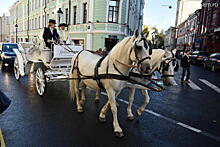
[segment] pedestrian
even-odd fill
[[[190,51],[188,50],[187,49],[184,53],[184,54],[181,60],[181,67],[183,68],[181,82],[184,83],[182,82],[187,82],[188,83],[189,82],[190,72],[190,58],[189,54],[190,56]],[[187,76],[186,73],[186,71],[187,72]],[[185,77],[186,74],[186,78]]]
[[[58,43],[60,42],[60,38],[58,32],[57,34],[57,29],[55,27],[56,21],[52,19],[50,19],[48,23],[48,27],[46,28],[44,28],[43,38],[45,42],[46,46],[47,47],[51,49],[52,48],[51,46],[53,42],[57,42]]]
[[[60,23],[62,24],[59,24],[58,28],[59,27],[58,35],[59,33],[60,39],[60,43],[63,44],[72,44],[69,32],[66,30],[65,29],[67,26],[68,28],[68,25],[64,23]]]
[[[100,48],[96,51],[96,55],[97,54],[101,56],[102,52],[102,48]]]
[[[108,55],[108,52],[106,47],[105,46],[102,52],[102,56],[104,56]]]

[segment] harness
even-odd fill
[[[94,72],[94,76],[84,75],[80,72],[78,65],[78,61],[79,55],[84,51],[82,50],[77,54],[76,58],[73,63],[72,74],[74,70],[77,70],[78,75],[82,76],[79,78],[68,78],[68,80],[74,80],[79,79],[77,80],[88,79],[92,79],[96,81],[100,89],[105,90],[105,89],[102,83],[101,84],[101,79],[114,79],[119,80],[126,81],[133,84],[137,84],[149,89],[159,92],[159,91],[163,91],[165,88],[158,84],[149,78],[151,78],[151,75],[148,75],[147,77],[149,81],[158,87],[158,88],[153,87],[146,85],[131,78],[132,77],[144,78],[140,75],[136,73],[130,72],[128,76],[123,74],[117,67],[114,62],[113,65],[114,69],[120,74],[114,74],[108,73],[108,68],[109,66],[107,64],[106,74],[99,74],[98,72],[99,66],[100,68],[102,61],[109,55],[104,56],[101,58],[100,58],[95,67]],[[150,58],[151,57],[146,57],[142,59],[137,59],[139,64],[145,60]],[[92,52],[93,54],[93,51],[85,50],[86,51]],[[130,50],[130,55],[132,51],[133,50]],[[135,56],[137,57],[137,55],[135,52]]]
[[[160,72],[162,68],[162,73],[161,74],[162,76],[160,77],[174,77],[174,75],[163,74],[163,72],[164,72],[168,71],[170,62],[172,62],[173,65],[173,67],[176,61],[176,67],[175,65],[174,71],[177,72],[179,68],[179,64],[175,57],[174,58],[174,54],[172,52],[173,57],[171,58],[166,59],[164,62],[162,62],[158,71]],[[167,64],[165,61],[167,60],[169,60]]]

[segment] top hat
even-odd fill
[[[58,27],[65,26],[63,27],[68,27],[68,25],[64,23],[61,23],[61,25],[60,23]]]
[[[50,18],[48,23],[51,23],[56,24],[56,20],[51,19]]]

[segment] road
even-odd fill
[[[112,117],[111,112],[107,112],[107,123],[99,123],[98,116],[100,109],[107,100],[106,94],[102,94],[100,104],[94,102],[95,93],[91,90],[86,90],[87,100],[85,106],[85,112],[81,114],[77,113],[75,103],[71,102],[68,95],[68,82],[61,82],[49,83],[45,96],[40,98],[35,90],[34,75],[30,75],[22,78],[19,82],[15,80],[13,73],[10,69],[4,72],[0,72],[0,90],[6,94],[12,101],[11,105],[4,113],[0,115],[0,124],[5,142],[8,147],[21,146],[79,146],[93,146],[97,147],[108,146],[128,146],[149,147],[153,146],[170,147],[193,147],[197,146],[202,147],[220,146],[220,93],[219,89],[220,85],[220,72],[214,73],[197,66],[191,66],[191,84],[180,84],[180,70],[175,76],[178,85],[167,87],[165,91],[159,93],[153,92],[148,92],[151,98],[150,103],[147,108],[140,117],[136,116],[134,121],[128,121],[126,112],[128,93],[127,89],[123,90],[118,99],[119,107],[118,114],[119,122],[124,132],[124,137],[119,139],[113,134]],[[133,112],[143,103],[143,97],[138,89],[135,96],[135,104],[133,107]]]

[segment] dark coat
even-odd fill
[[[188,58],[185,54],[181,60],[181,66],[184,67],[190,67],[190,57]]]
[[[55,42],[56,41],[60,38],[58,32],[57,34],[57,29],[54,28],[53,31],[53,35],[51,32],[50,28],[44,28],[43,38],[47,47],[50,48],[51,48],[51,44],[53,43],[48,43],[47,40],[52,40],[52,38]]]

